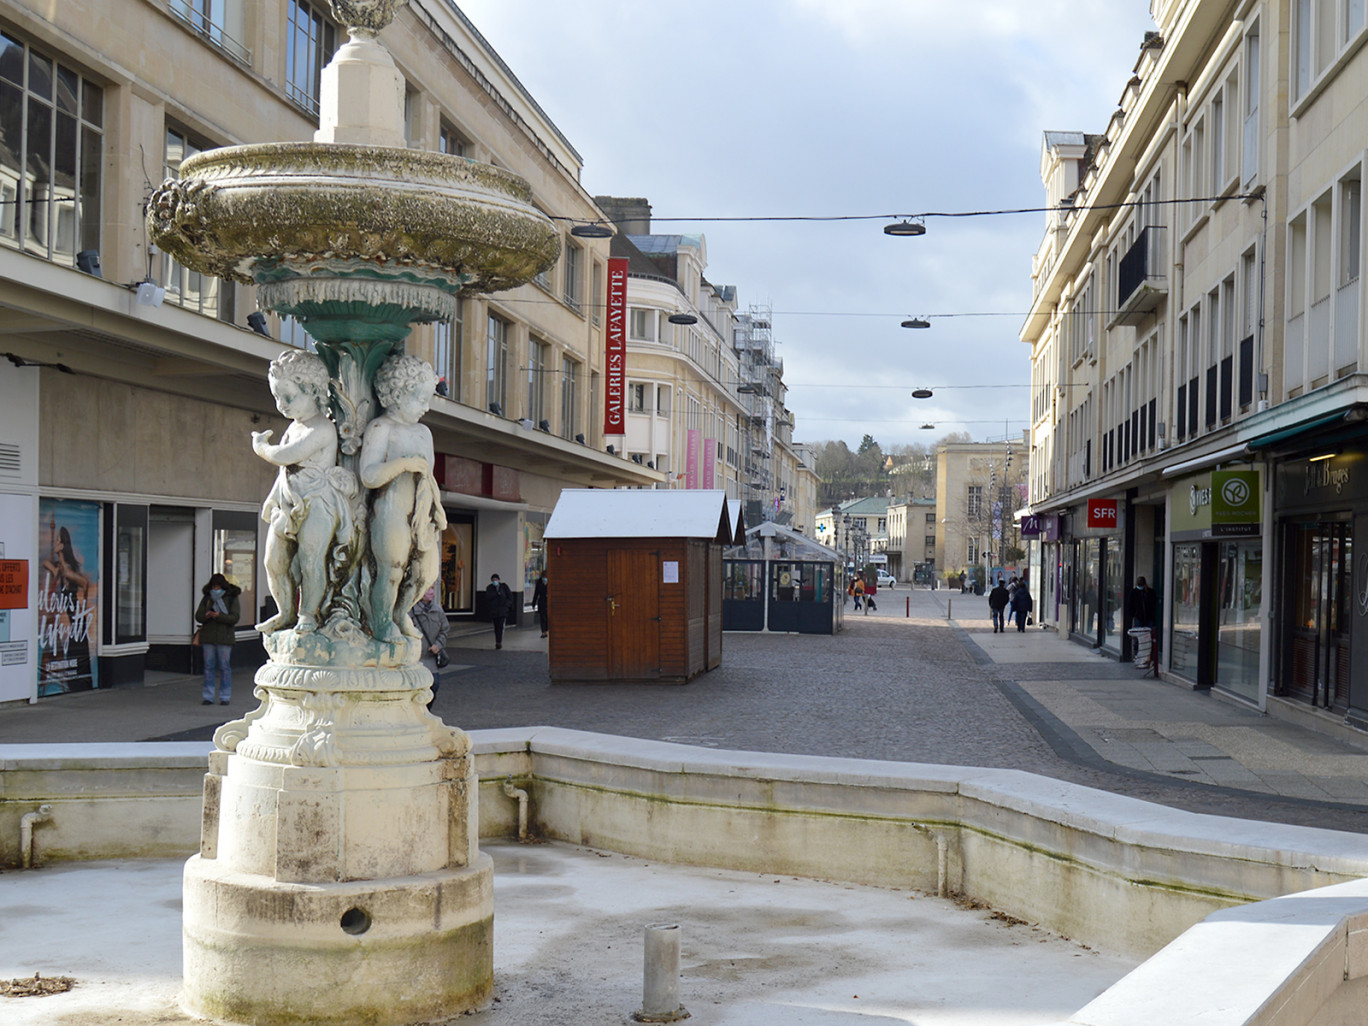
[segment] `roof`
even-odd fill
[[[723,554],[732,558],[762,558],[765,553],[765,540],[769,540],[771,558],[778,560],[837,561],[839,557],[833,549],[820,543],[785,526],[771,521],[766,521],[745,531],[744,542],[738,537],[738,545]]]
[[[544,538],[703,538],[731,544],[741,526],[739,510],[734,516],[729,508],[725,492],[720,490],[564,489],[561,494],[544,532]]]
[[[629,240],[644,253],[652,254],[676,252],[681,246],[689,246],[695,248],[701,247],[701,236],[697,234],[669,234],[663,235],[652,234],[648,235],[628,235]]]

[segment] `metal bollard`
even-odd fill
[[[689,1017],[690,1013],[680,1004],[680,932],[677,924],[650,924],[644,928],[644,975],[642,1008],[632,1015],[634,1021],[652,1023],[675,1022]]]
[[[910,596],[908,596],[906,600],[906,610],[905,614],[906,618],[910,618]]]
[[[952,612],[953,600],[947,597],[947,610],[946,619],[953,619]]]

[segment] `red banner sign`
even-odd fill
[[[27,560],[0,560],[0,610],[9,610],[24,609],[28,607],[28,569],[29,565]]]
[[[625,379],[628,260],[624,258],[611,258],[608,263],[607,296],[606,300],[607,316],[605,332],[605,404],[604,435],[625,435]]]
[[[1110,529],[1116,529],[1119,523],[1118,508],[1118,500],[1090,499],[1087,504],[1087,517],[1086,524],[1087,528]]]

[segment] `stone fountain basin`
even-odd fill
[[[364,264],[371,274],[388,272],[410,280],[484,292],[514,287],[550,267],[559,256],[561,241],[556,226],[530,203],[531,191],[525,180],[506,171],[462,157],[421,150],[327,143],[297,142],[226,147],[197,154],[182,162],[180,179],[167,181],[153,196],[147,215],[150,238],[160,248],[191,269],[248,284],[306,275],[321,265]]]

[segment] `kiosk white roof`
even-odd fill
[[[667,537],[704,538],[731,545],[735,537],[735,525],[724,490],[705,490],[565,489],[561,494],[544,532],[546,539]]]

